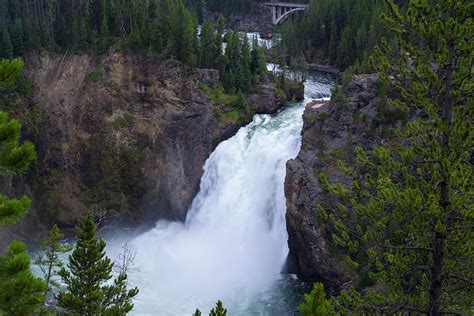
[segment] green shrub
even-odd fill
[[[387,104],[383,104],[377,109],[377,113],[374,121],[375,127],[382,125],[393,125],[399,122],[404,122],[408,119],[407,113],[403,110],[397,107]]]
[[[120,116],[116,118],[110,123],[110,124],[113,129],[116,130],[120,129],[122,127],[126,126],[126,125],[130,120],[130,118],[126,116]]]
[[[285,91],[281,88],[277,88],[276,93],[276,97],[279,102],[284,102],[288,99],[287,98]]]
[[[332,300],[326,298],[326,294],[324,290],[324,285],[319,282],[314,284],[313,290],[309,293],[304,295],[305,302],[299,306],[299,310],[303,316],[331,316],[338,315],[334,310],[334,308]]]
[[[211,100],[213,100],[216,104],[221,105],[236,105],[239,100],[239,96],[237,95],[226,94],[223,88],[222,87],[216,88],[213,89],[205,85],[203,85],[203,89]]]
[[[99,64],[93,71],[88,74],[87,73],[86,79],[85,77],[86,82],[95,82],[99,80],[101,78],[103,71],[102,67]]]

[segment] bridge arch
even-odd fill
[[[286,2],[273,1],[265,4],[273,9],[273,24],[278,25],[284,22],[290,16],[296,12],[301,11],[305,11],[309,6],[309,4],[294,3]]]
[[[304,11],[307,9],[305,8],[294,8],[286,12],[273,22],[275,25],[279,25],[281,24],[287,19],[294,13],[300,11]]]

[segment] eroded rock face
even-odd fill
[[[353,161],[355,147],[360,146],[367,150],[383,143],[388,137],[387,132],[400,122],[393,109],[388,108],[377,95],[377,75],[361,75],[356,77],[341,93],[344,97],[335,97],[329,102],[307,104],[304,116],[302,148],[297,158],[287,163],[287,174],[285,184],[285,193],[287,200],[287,223],[290,253],[289,262],[294,271],[302,280],[310,282],[322,281],[329,287],[336,288],[351,280],[353,272],[344,264],[343,257],[331,243],[331,227],[317,216],[316,207],[319,203],[327,210],[334,209],[338,201],[322,188],[317,178],[320,173],[326,173],[331,182],[349,183],[337,166],[337,161],[341,160],[349,164]]]
[[[33,206],[29,214],[19,225],[0,230],[0,248],[13,238],[34,240],[55,222],[64,228],[72,228],[87,210],[107,210],[109,215],[131,224],[149,221],[151,225],[158,218],[184,220],[189,206],[198,190],[205,161],[219,143],[236,132],[242,122],[220,123],[216,118],[217,106],[202,89],[203,85],[212,88],[218,87],[219,72],[213,70],[196,70],[174,61],[161,61],[138,55],[111,54],[99,60],[87,55],[61,55],[42,53],[25,56],[26,74],[35,86],[33,95],[16,111],[24,123],[24,134],[36,144],[38,160],[28,174],[9,183],[4,183],[3,187],[12,189],[16,195],[27,194],[32,198]],[[262,89],[262,95],[253,98],[266,100],[255,107],[257,112],[275,113],[282,104],[274,96],[274,89]]]

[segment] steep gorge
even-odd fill
[[[11,112],[20,117],[24,125],[24,134],[36,144],[38,159],[25,176],[2,180],[6,192],[29,195],[34,202],[30,213],[18,226],[0,230],[1,239],[0,248],[14,238],[34,241],[54,222],[65,228],[72,228],[87,210],[106,210],[110,218],[116,218],[128,224],[152,222],[158,218],[184,219],[188,208],[198,190],[204,162],[219,143],[234,134],[243,125],[251,120],[253,113],[275,113],[284,103],[276,98],[276,86],[266,77],[260,81],[258,92],[250,96],[253,105],[245,115],[236,116],[232,108],[213,102],[203,87],[217,88],[220,74],[214,70],[197,70],[170,60],[160,60],[138,54],[111,53],[100,58],[87,55],[60,55],[43,52],[25,56],[26,69],[25,73],[34,86],[31,96],[17,101]]]

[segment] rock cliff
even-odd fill
[[[302,147],[297,158],[287,163],[287,174],[285,184],[285,193],[287,200],[287,225],[289,236],[289,266],[302,280],[310,282],[322,281],[331,288],[336,288],[351,280],[353,273],[344,263],[341,250],[331,243],[331,227],[317,216],[316,207],[320,203],[324,209],[329,210],[337,205],[336,199],[322,189],[318,181],[318,175],[323,172],[329,176],[330,181],[347,183],[347,180],[337,166],[339,159],[349,165],[353,162],[355,146],[368,150],[391,139],[393,127],[398,125],[404,118],[403,112],[389,106],[382,97],[378,97],[378,82],[376,74],[355,76],[352,82],[341,88],[330,102],[311,103],[305,108]]]
[[[127,55],[115,53],[100,57],[85,55],[60,55],[43,52],[25,56],[26,74],[34,86],[31,96],[17,102],[13,111],[24,123],[24,135],[36,144],[38,158],[26,176],[3,180],[2,190],[31,196],[33,206],[28,216],[18,225],[0,230],[0,248],[13,238],[34,240],[54,222],[65,228],[72,228],[87,210],[107,211],[109,216],[134,224],[148,221],[151,225],[158,218],[184,220],[186,211],[198,189],[205,160],[221,141],[231,136],[250,119],[251,115],[236,119],[225,111],[232,111],[213,102],[203,87],[217,88],[219,76],[216,70],[195,70],[174,61],[162,61],[140,55]],[[276,97],[276,89],[269,78],[262,81],[260,91],[250,98],[256,102],[249,114],[258,112],[273,113],[283,104]]]

